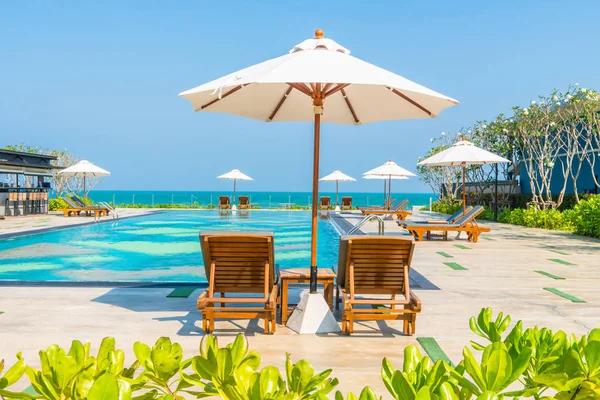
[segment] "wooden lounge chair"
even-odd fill
[[[409,221],[410,222],[400,220],[396,221],[399,226],[404,227],[408,224],[448,224],[454,224],[459,218],[463,216],[464,212],[461,206],[461,208],[449,217],[445,219],[435,220],[431,220]],[[466,211],[469,211],[474,207],[470,206],[467,206]]]
[[[321,211],[325,210],[329,210],[331,206],[330,197],[328,196],[323,196],[321,197],[320,198],[319,208]]]
[[[421,302],[415,294],[410,290],[409,273],[414,247],[414,240],[396,237],[370,236],[343,236],[340,240],[339,257],[337,275],[337,289],[336,308],[339,307],[341,290],[342,314],[342,331],[347,334],[353,333],[353,323],[357,320],[404,320],[403,332],[408,335],[414,334],[416,327],[416,314],[421,311]]]
[[[214,322],[216,318],[231,319],[264,319],[264,332],[271,335],[276,329],[276,303],[278,290],[274,259],[273,233],[264,232],[243,233],[237,232],[200,232],[200,241],[206,276],[209,286],[199,297],[197,303],[198,309],[203,315],[202,328],[207,333],[214,332]],[[261,294],[261,297],[241,297],[240,294]],[[220,293],[221,297],[215,297],[215,293]],[[226,302],[233,305],[225,307]]]
[[[484,211],[484,206],[476,206],[462,215],[452,224],[443,223],[439,224],[412,224],[410,221],[403,226],[414,236],[416,240],[421,241],[426,237],[430,240],[432,231],[440,231],[444,233],[444,238],[447,238],[447,233],[451,231],[459,232],[467,232],[467,241],[477,242],[481,233],[486,232],[491,232],[490,228],[482,227],[477,224],[476,217]]]
[[[238,199],[238,209],[249,209],[250,207],[249,200],[249,196],[239,196]]]
[[[343,196],[342,199],[341,209],[344,211],[345,210],[351,210],[352,208],[352,197],[350,196]]]
[[[109,215],[110,209],[99,204],[87,205],[81,197],[74,195],[70,197],[75,203],[83,208],[97,208],[101,210],[101,216],[103,212],[107,217]]]
[[[393,207],[389,209],[362,209],[361,211],[363,215],[383,215],[381,216],[390,215],[396,215],[397,219],[401,220],[405,220],[407,216],[412,215],[412,212],[403,209],[408,204],[408,200],[404,200]]]
[[[83,211],[88,216],[92,214],[97,218],[103,215],[104,212],[105,211],[94,207],[83,207],[76,203],[71,199],[67,197],[63,197],[62,199],[69,207],[59,210],[62,211],[64,216],[67,217],[74,215],[75,216],[80,216]]]
[[[218,208],[219,210],[226,209],[230,209],[231,207],[229,196],[219,196],[219,201]]]

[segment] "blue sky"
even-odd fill
[[[443,112],[438,119],[386,122],[359,126],[325,125],[322,130],[321,177],[336,169],[358,178],[363,172],[391,159],[413,171],[418,156],[427,152],[430,138],[494,116],[535,99],[537,95],[578,82],[581,87],[600,88],[597,17],[600,13],[600,2],[539,0],[521,1],[327,1],[317,2],[283,1],[105,1],[101,2],[4,0],[0,4],[0,144],[23,143],[51,148],[67,148],[114,173],[98,189],[228,190],[231,184],[214,178],[236,167],[256,179],[246,185],[248,190],[308,191],[311,187],[312,125],[307,123],[265,123],[227,115],[194,113],[190,104],[176,95],[180,92],[249,65],[284,54],[295,44],[312,36],[316,28],[352,51],[354,55],[459,100],[461,104]],[[422,192],[428,189],[415,178],[395,185],[398,191]],[[380,182],[360,180],[347,189],[353,191],[380,191]]]

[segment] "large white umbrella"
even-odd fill
[[[236,199],[236,184],[237,180],[253,180],[252,178],[246,175],[237,169],[234,169],[229,172],[221,175],[217,177],[219,179],[234,180],[233,198],[234,203]]]
[[[317,268],[316,261],[318,210],[318,192],[320,129],[321,121],[345,124],[358,124],[378,121],[437,117],[441,111],[459,102],[395,74],[351,56],[350,51],[330,39],[323,38],[323,32],[317,29],[315,38],[306,40],[292,48],[287,54],[238,71],[179,94],[190,101],[196,111],[225,113],[243,116],[268,122],[277,121],[314,121],[314,138],[311,254],[311,293],[317,293]]]
[[[466,211],[466,192],[465,188],[466,172],[466,165],[472,165],[493,164],[506,162],[510,162],[509,160],[476,146],[472,143],[463,138],[459,141],[449,148],[438,153],[418,163],[418,165],[429,166],[462,166],[462,177],[463,211]]]
[[[83,177],[84,186],[83,190],[85,199],[87,197],[86,186],[86,178],[89,176],[97,177],[110,176],[110,172],[97,166],[85,159],[83,159],[75,164],[60,171],[59,173],[66,176]]]
[[[408,179],[409,176],[416,176],[415,174],[399,166],[391,160],[380,166],[368,171],[363,174],[363,176],[379,176],[388,180],[388,199],[387,201],[388,207],[391,207],[391,182],[393,177],[400,178],[404,178]]]
[[[386,189],[387,185],[388,177],[383,175],[363,175],[363,179],[369,179],[367,180],[375,179],[382,180],[384,181],[384,185],[383,194],[384,204],[387,203],[386,199],[387,195],[387,191]],[[394,180],[405,180],[410,179],[406,176],[392,176],[391,179]],[[391,204],[388,205],[391,206]]]
[[[338,170],[335,170],[335,171],[328,175],[318,180],[322,181],[331,182],[336,182],[336,208],[339,204],[338,197],[339,197],[339,193],[338,186],[340,181],[345,182],[356,181],[355,179],[345,174]]]

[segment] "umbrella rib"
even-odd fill
[[[326,92],[324,96],[325,98],[330,96],[340,90],[344,89],[350,85],[349,83],[346,83],[342,84],[337,84],[336,87],[333,88]]]
[[[430,111],[418,103],[402,93],[396,89],[389,87],[387,88],[397,95],[421,110],[426,113],[431,117],[433,117],[434,116],[431,111]]]
[[[198,109],[196,109],[196,111],[201,110],[203,110],[213,104],[225,98],[241,89],[247,85],[238,85],[228,92],[217,98],[209,102],[202,106]]]
[[[310,97],[312,97],[312,93],[311,91],[305,84],[301,83],[288,83],[288,85],[296,89]]]
[[[354,119],[356,124],[358,124],[361,122],[360,121],[357,116],[353,106],[352,105],[344,89],[341,89],[341,93],[352,115]]]
[[[290,85],[289,87],[284,94],[275,108],[267,120],[267,122],[271,122],[291,92],[294,88]]]
[[[327,93],[327,92],[331,87],[332,85],[333,87],[333,83],[327,83],[323,88],[323,92]]]

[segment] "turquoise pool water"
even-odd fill
[[[275,258],[281,268],[309,267],[310,257],[310,214],[306,212],[276,212],[258,211],[230,213],[220,213],[216,211],[168,211],[147,216],[66,229],[12,238],[0,239],[0,280],[45,281],[104,281],[137,282],[206,282],[198,237],[200,230],[273,231],[275,236]],[[320,220],[319,225],[318,266],[329,267],[336,263],[339,237],[337,232],[327,220]]]

